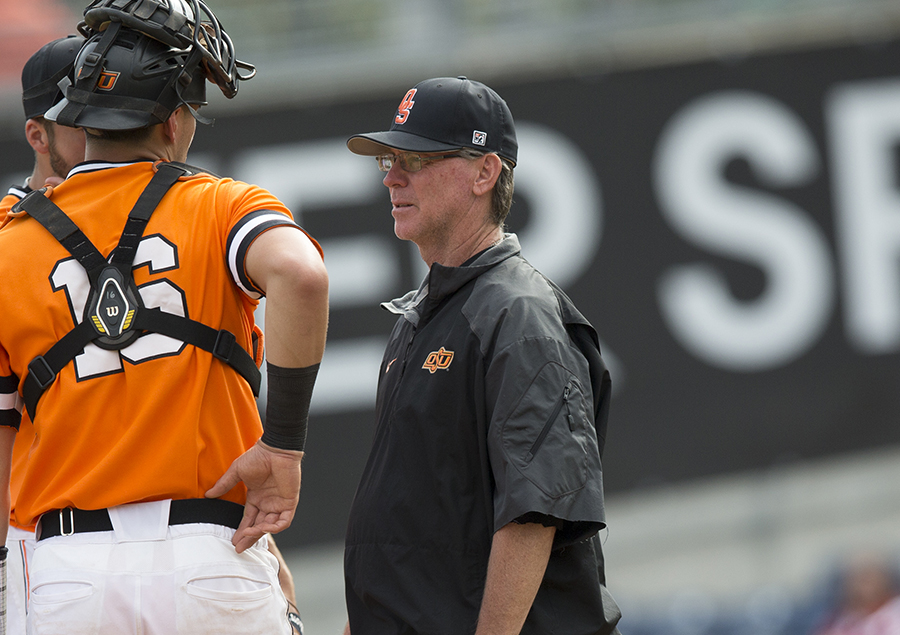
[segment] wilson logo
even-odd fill
[[[398,124],[402,124],[405,123],[415,102],[413,99],[418,89],[410,89],[407,93],[398,107],[398,111],[394,121]]]
[[[454,356],[454,352],[447,351],[442,347],[438,350],[429,354],[422,368],[428,370],[432,374],[439,370],[448,370]]]
[[[119,72],[103,71],[100,75],[97,86],[99,90],[109,91],[113,89],[120,74]]]

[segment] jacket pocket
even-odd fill
[[[564,406],[568,409],[568,400],[571,387],[571,382],[566,385],[562,394],[557,401],[552,412],[531,447],[526,456],[526,461],[531,462],[543,444],[552,427],[559,416]],[[568,414],[568,418],[571,419],[571,414]]]
[[[508,486],[521,478],[526,479],[549,496],[555,498],[584,487],[587,477],[587,451],[586,434],[590,431],[586,424],[590,395],[586,393],[577,376],[558,363],[551,362],[544,365],[525,387],[510,414],[501,424],[499,440],[503,451],[503,460],[495,460],[493,469],[502,475],[495,478]]]

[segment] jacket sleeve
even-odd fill
[[[568,340],[552,337],[523,337],[497,352],[487,365],[485,395],[491,415],[488,432],[488,450],[494,482],[494,531],[526,513],[544,514],[564,521],[563,527],[557,534],[556,547],[580,541],[595,533],[605,525],[601,464],[594,419],[594,403],[587,360]]]

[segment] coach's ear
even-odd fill
[[[473,192],[478,196],[486,195],[492,190],[498,179],[502,170],[502,163],[498,155],[489,152],[480,158],[482,162],[479,171],[473,184]]]
[[[27,120],[25,126],[25,135],[26,139],[35,152],[46,155],[49,151],[49,143],[45,125],[43,121],[38,119],[33,118]]]

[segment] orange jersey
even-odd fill
[[[26,530],[33,530],[33,527],[21,527],[15,519],[15,502],[21,485],[21,481],[24,474],[24,466],[34,438],[34,432],[29,420],[21,424],[17,435],[12,457],[10,489],[11,495],[11,505],[10,524]],[[0,199],[0,229],[4,226],[9,210],[25,195],[32,190],[27,187],[11,187],[7,195]]]
[[[235,459],[258,440],[263,429],[249,384],[232,368],[203,350],[158,334],[146,334],[117,352],[90,345],[62,370],[38,402],[34,424],[35,433],[15,504],[15,523],[26,528],[43,512],[68,506],[95,509],[148,500],[202,498]],[[134,277],[145,306],[183,315],[211,327],[230,331],[251,355],[255,327],[253,313],[261,293],[244,271],[245,251],[259,234],[274,226],[294,225],[287,208],[265,189],[200,173],[177,181],[167,193],[149,221],[134,260]],[[12,387],[20,389],[30,361],[47,350],[81,321],[90,286],[84,269],[38,222],[26,215],[11,218],[0,233],[0,426],[29,419]],[[82,163],[50,195],[102,254],[108,255],[117,244],[127,215],[155,171],[151,162],[127,164]],[[247,492],[240,484],[224,498],[243,503]]]

